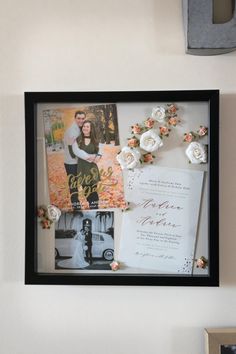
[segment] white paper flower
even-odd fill
[[[206,163],[207,161],[207,146],[202,144],[198,142],[191,142],[185,152],[191,163],[195,164]]]
[[[127,147],[123,147],[121,152],[116,157],[121,166],[122,169],[132,169],[136,167],[140,164],[140,161],[141,155],[138,149],[134,148]]]
[[[158,106],[154,108],[153,107],[151,116],[154,120],[155,118],[158,122],[163,123],[165,120],[166,113],[165,108],[161,106]]]
[[[54,222],[57,222],[59,219],[61,215],[61,211],[56,206],[52,205],[48,205],[47,209],[48,219]]]
[[[140,139],[140,147],[144,150],[148,152],[153,152],[159,149],[163,144],[162,140],[155,130],[152,129],[148,131],[144,133],[143,133]]]

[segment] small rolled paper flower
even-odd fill
[[[186,133],[185,132],[183,141],[186,142],[190,143],[191,142],[194,140],[195,140],[196,136],[193,132],[188,132],[190,133]]]
[[[142,127],[138,124],[136,124],[131,127],[133,135],[134,134],[141,134],[142,132]]]
[[[155,120],[152,118],[148,118],[144,123],[145,127],[146,127],[150,129],[151,127],[152,129],[155,123]]]
[[[207,259],[203,256],[202,256],[196,260],[196,267],[198,268],[205,269],[207,267],[208,263]]]
[[[173,104],[167,104],[167,112],[170,114],[175,114],[177,112],[178,108]]]
[[[41,217],[45,217],[46,213],[46,208],[42,206],[40,206],[37,211],[37,216],[41,218]]]
[[[154,159],[153,155],[150,153],[146,153],[148,154],[144,154],[143,157],[143,161],[146,163],[153,163],[153,159]]]
[[[120,269],[120,265],[118,261],[113,261],[110,265],[112,271],[118,271],[116,270]]]
[[[197,132],[200,137],[202,137],[208,134],[208,128],[204,126],[200,126],[199,130]]]
[[[139,144],[139,140],[135,137],[131,137],[133,138],[128,139],[128,146],[131,147],[137,147]]]
[[[180,121],[177,116],[176,117],[172,117],[168,119],[168,124],[172,126],[176,126]]]
[[[51,220],[45,218],[43,219],[42,219],[40,223],[41,223],[43,229],[50,229],[52,222]]]
[[[130,210],[130,203],[126,201],[124,207],[121,209],[123,213],[124,212]]]
[[[170,129],[165,126],[160,126],[162,127],[159,127],[161,137],[162,136],[167,136],[168,138],[170,130]]]

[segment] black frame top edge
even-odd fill
[[[60,91],[56,92],[42,92],[38,91],[32,92],[29,91],[24,93],[25,95],[26,104],[29,103],[47,103],[51,102],[70,103],[81,101],[87,102],[92,101],[96,102],[109,101],[119,101],[130,102],[139,100],[146,101],[169,101],[173,100],[182,101],[207,101],[213,97],[213,96],[218,97],[219,95],[219,90],[214,89],[210,90],[186,90],[172,91],[174,90],[166,91],[80,91],[64,92]]]

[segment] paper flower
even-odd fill
[[[140,161],[141,155],[138,149],[127,147],[123,147],[120,153],[116,157],[121,166],[122,169],[132,169],[136,167],[140,164]]]
[[[40,222],[42,226],[43,229],[50,229],[52,222],[51,220],[45,218],[40,221]]]
[[[206,268],[208,263],[207,259],[203,256],[200,257],[200,258],[196,260],[196,267],[199,268],[205,269]]]
[[[162,136],[167,136],[168,138],[170,130],[170,129],[165,126],[160,126],[162,127],[159,127],[161,137]]]
[[[170,117],[168,120],[168,124],[172,126],[176,126],[178,124],[179,120],[177,117]]]
[[[40,217],[40,218],[45,216],[46,215],[46,211],[45,207],[41,206],[40,206],[37,211],[37,216]]]
[[[145,127],[146,127],[150,129],[151,127],[152,129],[155,123],[155,120],[152,118],[148,118],[147,121],[146,119],[144,123]]]
[[[127,202],[126,200],[125,204],[122,209],[122,212],[125,212],[130,210],[130,202]]]
[[[120,266],[119,262],[115,261],[113,261],[110,265],[112,271],[117,271],[120,267]]]
[[[133,137],[129,139],[128,140],[128,146],[131,147],[137,147],[139,144],[139,140],[137,138]]]
[[[199,136],[202,137],[208,134],[208,128],[204,126],[200,126],[200,127],[197,133],[198,133]]]
[[[142,127],[138,124],[136,124],[131,127],[133,135],[134,134],[141,134],[142,130]]]
[[[191,142],[185,152],[191,163],[195,164],[206,163],[207,161],[207,149],[206,145],[204,145],[198,142]]]
[[[190,143],[191,142],[195,139],[195,134],[192,132],[188,132],[190,133],[186,133],[185,132],[183,141],[186,142]]]
[[[57,222],[59,219],[61,215],[61,213],[60,209],[53,205],[48,205],[47,210],[48,219],[54,222]]]
[[[173,104],[167,104],[167,112],[172,115],[173,113],[174,115],[177,111],[177,107]]]
[[[155,118],[159,123],[163,123],[165,121],[166,113],[166,112],[165,108],[161,106],[158,106],[154,108],[153,107],[151,116],[154,120]]]
[[[155,130],[152,129],[142,134],[140,140],[140,147],[144,150],[148,152],[152,152],[158,150],[162,145],[163,147],[163,143],[161,139]]]
[[[144,154],[143,157],[143,161],[146,163],[152,163],[154,159],[153,155],[150,153],[146,153],[148,154]]]

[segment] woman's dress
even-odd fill
[[[72,258],[66,259],[58,262],[57,264],[59,267],[66,268],[70,268],[74,269],[81,268],[85,268],[89,266],[89,263],[85,261],[84,256],[84,244],[85,236],[80,232],[78,233],[77,233],[74,239],[76,242],[76,247]]]

